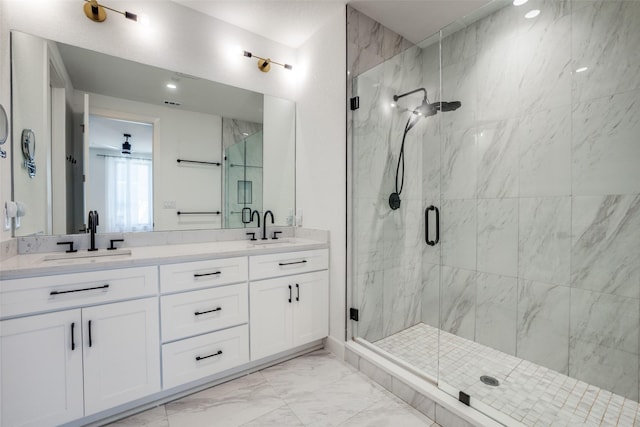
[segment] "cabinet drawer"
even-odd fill
[[[252,280],[302,273],[321,270],[328,268],[328,250],[324,249],[318,250],[304,251],[254,256],[250,256],[250,276]]]
[[[157,267],[141,267],[115,270],[106,270],[82,273],[0,281],[0,311],[2,317],[10,317],[25,314],[56,310],[71,307],[98,304],[140,297],[158,295],[158,276]]]
[[[244,325],[237,327],[163,345],[162,349],[163,359],[163,375],[164,381],[163,388],[166,389],[203,378],[243,364],[249,362],[248,326]]]
[[[247,257],[230,258],[186,263],[164,265],[160,266],[160,274],[161,292],[166,293],[205,288],[221,285],[243,282],[247,281]]]
[[[162,340],[165,342],[246,323],[248,319],[248,286],[246,282],[241,284],[232,285],[162,296],[161,301],[162,327]]]

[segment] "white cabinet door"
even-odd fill
[[[85,416],[146,396],[160,390],[160,378],[158,304],[157,298],[143,299],[86,308],[82,310],[83,333]]]
[[[328,273],[326,270],[319,272],[306,274],[293,277],[296,281],[295,286],[293,310],[293,346],[302,345],[328,336]]]
[[[250,282],[250,328],[251,360],[253,361],[292,348],[292,308],[293,282],[284,278]]]
[[[53,426],[83,417],[82,351],[81,338],[81,311],[77,309],[54,313],[10,320],[0,321],[0,343],[1,425],[5,427],[18,426]]]

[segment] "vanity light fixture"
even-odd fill
[[[131,145],[128,139],[131,137],[131,134],[124,134],[125,139],[126,139],[124,143],[122,145],[122,154],[126,155],[130,155],[131,153]]]
[[[243,51],[243,56],[250,58],[257,58],[258,62],[257,64],[260,71],[267,73],[271,68],[271,63],[284,67],[285,69],[292,70],[292,65],[288,64],[284,64],[274,61],[269,58],[263,58],[253,54],[247,51]]]
[[[105,9],[121,14],[126,18],[138,22],[139,20],[138,15],[127,11],[123,12],[106,6],[101,4],[99,4],[97,0],[85,0],[84,7],[84,12],[87,17],[95,22],[102,22],[107,19],[107,14]],[[140,22],[147,21],[141,17]]]

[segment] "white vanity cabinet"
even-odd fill
[[[160,266],[161,295],[163,387],[167,389],[204,378],[249,362],[248,313],[248,272],[247,257],[232,258],[165,265]]]
[[[0,299],[21,299],[27,296],[34,298],[27,306],[34,311],[61,310],[37,315],[21,312],[25,316],[0,321],[0,369],[2,426],[39,426],[56,425],[96,413],[145,396],[160,390],[160,371],[157,284],[157,267],[137,268],[0,281]],[[155,294],[155,296],[118,302],[112,301],[140,297],[146,294]],[[21,307],[12,307],[12,313],[19,311]]]
[[[81,330],[81,310],[77,309],[29,317],[0,321],[0,375],[1,391],[0,426],[36,426],[57,425],[82,417],[84,413],[83,406],[83,387]]]
[[[250,257],[250,281],[251,360],[256,360],[326,337],[328,332],[328,250],[318,250]],[[282,276],[268,279],[263,279],[266,274]],[[256,277],[264,280],[253,280]],[[302,274],[290,274],[293,272]]]

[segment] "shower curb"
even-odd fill
[[[345,343],[344,360],[368,377],[443,427],[500,427],[504,425],[465,405],[450,395],[441,390],[434,384],[400,367],[357,342],[351,341]]]

